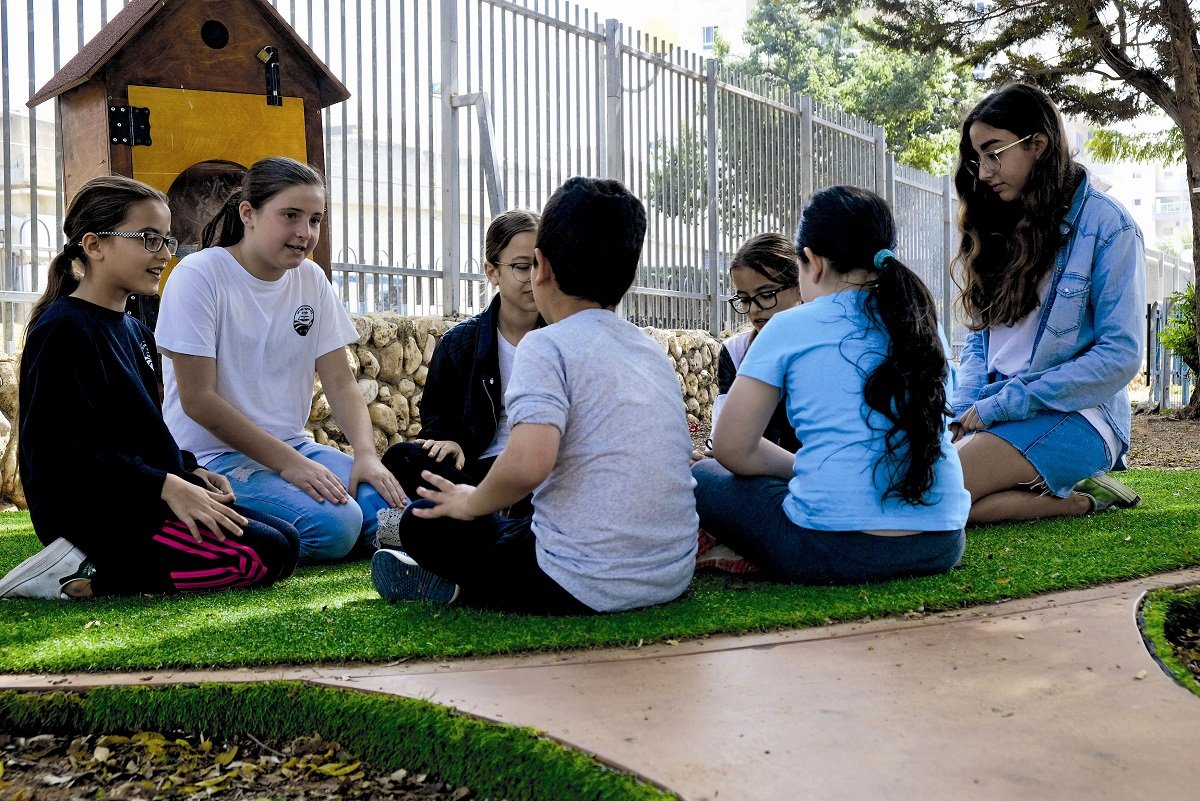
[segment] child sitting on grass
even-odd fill
[[[531,283],[537,308],[549,325],[526,334],[517,351],[505,403],[511,427],[508,444],[480,485],[455,484],[428,471],[421,476],[436,489],[419,488],[420,496],[405,512],[398,529],[403,550],[379,550],[372,559],[372,583],[386,600],[426,600],[532,613],[581,614],[631,609],[671,601],[688,587],[695,560],[697,521],[688,466],[691,449],[679,385],[669,360],[646,333],[612,312],[635,278],[646,228],[644,205],[617,181],[575,177],[563,184],[546,203],[538,229]],[[495,515],[533,491],[533,515],[515,520]]]

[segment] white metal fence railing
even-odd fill
[[[395,309],[407,314],[473,313],[492,295],[481,268],[484,230],[493,215],[506,207],[540,208],[561,180],[577,173],[621,178],[647,204],[649,230],[637,281],[623,308],[639,324],[719,330],[729,327],[727,266],[732,253],[753,232],[793,230],[804,199],[822,187],[844,182],[873,188],[893,203],[899,227],[899,255],[925,279],[948,320],[955,289],[946,266],[955,245],[954,197],[949,179],[894,164],[880,128],[756,78],[749,77],[561,0],[270,0],[353,94],[323,113],[335,287],[351,312]],[[24,102],[126,4],[120,0],[0,0],[0,154],[4,167],[0,217],[0,336],[6,349],[17,348],[29,305],[44,286],[46,267],[60,244],[63,213],[61,143],[52,102],[26,112]],[[1155,256],[1148,260],[1150,297],[1157,300],[1187,282],[1192,266]],[[958,346],[963,332],[951,324],[950,341]]]

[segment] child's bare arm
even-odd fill
[[[557,459],[561,436],[559,429],[553,425],[521,423],[513,427],[507,446],[478,487],[467,485],[456,485],[430,472],[422,473],[423,478],[434,486],[434,490],[417,488],[422,497],[432,500],[438,505],[429,509],[414,509],[413,514],[419,517],[433,518],[446,516],[466,520],[494,513],[510,506],[528,495],[548,477]]]
[[[740,375],[733,383],[723,410],[720,425],[713,430],[713,454],[720,464],[735,474],[744,475],[770,475],[786,478],[791,478],[794,455],[764,438],[762,433],[779,401],[779,389],[756,379]]]

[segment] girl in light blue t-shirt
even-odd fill
[[[730,391],[714,440],[714,458],[693,466],[701,527],[776,578],[817,583],[855,582],[946,571],[958,564],[965,544],[964,527],[971,502],[947,427],[951,374],[932,296],[919,278],[894,256],[895,224],[887,203],[870,191],[840,185],[817,193],[804,211],[796,236],[803,306],[776,314],[751,345]],[[789,420],[802,446],[795,455],[762,438],[762,431],[782,393]]]

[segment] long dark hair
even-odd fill
[[[514,209],[503,212],[493,219],[487,228],[484,244],[484,261],[493,265],[499,261],[501,253],[516,235],[526,232],[535,232],[537,228],[538,215],[530,211],[518,209]]]
[[[785,287],[795,286],[798,282],[798,265],[796,252],[792,243],[786,236],[776,233],[763,233],[750,237],[735,253],[730,264],[730,268],[747,267],[766,279],[777,283]]]
[[[959,162],[954,181],[960,201],[959,222],[962,237],[958,255],[962,273],[962,293],[959,300],[969,327],[978,331],[997,324],[1014,324],[1039,306],[1038,286],[1052,268],[1056,253],[1065,241],[1061,228],[1075,189],[1083,175],[1083,168],[1073,161],[1056,106],[1040,89],[1022,84],[1010,84],[984,98],[963,121],[959,150]],[[1018,201],[1006,204],[978,178],[967,162],[977,158],[968,133],[976,121],[1013,133],[1018,138],[1039,134],[1047,138],[1048,145],[1033,166]],[[1017,146],[1031,149],[1032,140]]]
[[[887,470],[888,488],[883,497],[897,497],[911,504],[926,504],[925,496],[934,484],[934,467],[940,457],[948,410],[945,386],[948,371],[933,298],[922,280],[890,252],[895,245],[895,223],[887,203],[875,193],[855,187],[837,186],[817,192],[803,211],[796,236],[796,251],[804,262],[804,247],[826,259],[830,269],[843,275],[860,268],[870,273],[865,309],[871,321],[886,332],[888,341],[885,357],[864,379],[864,402],[889,422],[884,435],[885,451],[874,468]]]
[[[240,213],[240,203],[247,200],[254,209],[260,209],[278,193],[294,186],[318,186],[325,192],[325,181],[321,173],[311,166],[287,157],[268,157],[256,162],[245,172],[240,187],[231,194],[216,214],[202,230],[201,247],[221,246],[226,247],[236,244],[243,239],[245,232]]]
[[[32,326],[56,299],[70,295],[79,287],[82,275],[77,269],[76,262],[85,270],[88,262],[81,243],[84,235],[91,232],[116,230],[125,220],[132,205],[149,200],[157,200],[167,205],[167,198],[163,193],[141,182],[124,176],[108,175],[93,178],[84,183],[68,205],[63,225],[65,240],[64,248],[50,263],[45,291],[30,311],[28,327]]]

